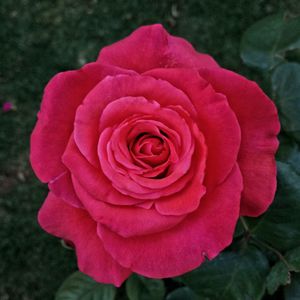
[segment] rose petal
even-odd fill
[[[101,164],[101,168],[103,172],[112,183],[115,188],[122,193],[131,195],[134,194],[141,195],[139,198],[144,198],[142,195],[147,194],[147,199],[149,194],[153,191],[152,190],[144,187],[139,184],[133,180],[128,176],[126,171],[124,171],[124,174],[117,169],[116,170],[116,165],[108,156],[111,152],[110,146],[110,142],[113,130],[110,128],[106,128],[102,133],[99,140],[98,148],[99,160]]]
[[[127,278],[132,272],[128,269],[124,268],[115,261],[104,249],[101,241],[97,235],[96,230],[96,224],[84,210],[75,208],[66,204],[66,203],[55,196],[50,192],[38,214],[38,220],[41,227],[49,233],[56,236],[72,242],[75,246],[78,262],[79,269],[99,282],[113,284],[119,287]]]
[[[226,180],[212,192],[204,197],[198,210],[187,218],[180,224],[165,232],[138,237],[128,238],[124,238],[114,233],[104,226],[98,223],[98,234],[102,239],[105,249],[123,266],[129,268],[134,272],[148,277],[155,278],[174,277],[190,271],[198,266],[204,261],[205,257],[212,259],[227,246],[231,243],[235,226],[239,216],[240,198],[242,187],[242,179],[238,167],[236,166]]]
[[[216,91],[225,94],[232,109],[235,113],[238,119],[240,125],[242,138],[238,161],[243,176],[244,184],[244,189],[242,194],[241,211],[241,215],[252,216],[254,217],[259,215],[267,209],[273,200],[276,189],[276,169],[275,156],[278,146],[277,134],[279,133],[280,125],[276,108],[272,101],[265,95],[255,82],[250,81],[243,77],[230,71],[223,69],[214,70],[212,69],[202,69],[199,73],[210,82]]]
[[[141,73],[154,68],[185,67],[195,68],[206,67],[219,67],[212,57],[206,54],[201,54],[196,51],[195,50],[190,43],[183,39],[169,35],[160,23],[155,25],[143,26],[134,31],[133,33],[124,39],[102,49],[98,57],[98,61],[122,67],[122,68],[134,70]]]
[[[151,193],[151,190],[165,188],[172,184],[185,174],[189,169],[194,148],[189,127],[184,119],[177,111],[167,108],[162,107],[155,101],[148,101],[142,97],[123,97],[112,102],[104,109],[100,120],[101,124],[105,127],[113,125],[112,120],[116,121],[117,117],[123,120],[135,114],[141,113],[141,120],[143,120],[143,114],[147,113],[148,115],[153,116],[154,121],[148,120],[154,124],[156,119],[171,128],[177,128],[176,132],[181,136],[181,140],[185,141],[181,148],[181,156],[179,161],[175,164],[171,173],[160,179],[153,179],[138,175],[133,172],[129,173],[130,179],[126,174],[122,174],[109,163],[109,154],[112,150],[109,143],[111,138],[112,143],[116,140],[120,140],[120,137],[113,137],[111,128],[106,128],[102,133],[99,140],[98,151],[100,161],[103,171],[113,184],[129,192],[144,193]],[[126,158],[121,157],[120,163],[126,166]],[[114,154],[116,155],[120,152],[115,147]],[[124,140],[125,147],[127,141]],[[117,155],[115,160],[118,160]]]
[[[70,173],[69,171],[66,171],[53,180],[49,182],[48,186],[55,196],[63,200],[70,205],[71,205],[77,208],[81,208],[83,207],[81,202],[75,192],[73,186],[71,178]]]
[[[179,160],[178,156],[183,150],[188,148],[187,144],[183,149],[180,135],[174,130],[162,123],[156,120],[153,120],[154,116],[148,115],[150,116],[144,115],[142,120],[137,117],[123,124],[114,130],[112,138],[112,146],[116,159],[121,163],[122,156],[127,163],[128,171],[133,170],[137,174],[143,174],[147,177],[151,177],[151,172],[152,173],[156,173],[159,169],[165,169],[171,163],[175,163]],[[133,146],[136,140],[136,137],[142,134],[145,134],[146,131],[148,135],[159,136],[163,139],[166,145],[165,162],[154,168],[146,162],[145,157],[141,154],[136,154]],[[128,164],[131,158],[132,164]],[[129,149],[126,144],[129,144]],[[127,161],[125,159],[129,157]]]
[[[112,66],[107,66],[96,63],[91,63],[78,70],[63,72],[58,74],[52,78],[45,89],[40,111],[38,114],[38,120],[31,136],[31,143],[30,158],[32,167],[36,174],[42,182],[47,182],[58,176],[66,170],[61,161],[61,158],[73,129],[76,110],[90,90],[101,80],[106,76],[116,74],[122,73],[122,69]]]
[[[121,194],[128,195],[134,199],[142,201],[143,199],[146,200],[158,199],[158,198],[171,195],[181,190],[189,181],[193,174],[187,171],[184,175],[177,179],[176,183],[172,184],[160,189],[151,189],[151,187],[145,187],[139,184],[135,181],[122,174],[121,172],[117,172],[113,169],[109,162],[110,161],[107,154],[107,147],[109,147],[112,131],[111,127],[103,131],[99,140],[99,147],[98,151],[101,162],[102,170],[112,182],[112,184]],[[83,180],[86,181],[85,177]]]
[[[179,215],[193,212],[198,208],[201,199],[207,190],[203,184],[203,180],[205,175],[205,167],[207,155],[207,148],[205,143],[204,138],[197,127],[194,127],[193,133],[195,137],[196,147],[194,152],[193,163],[190,171],[193,175],[189,183],[181,190],[175,194],[170,197],[166,198],[162,198],[155,202],[155,207],[160,214],[167,215]]]
[[[76,183],[76,191],[85,207],[90,213],[94,220],[108,227],[109,229],[126,238],[134,236],[150,234],[163,231],[172,228],[184,219],[186,215],[176,216],[165,216],[161,215],[153,208],[146,209],[132,206],[119,206],[107,204],[101,201],[96,200],[86,191],[83,188],[77,180],[73,178]]]
[[[193,68],[197,69],[202,67],[213,68],[218,68],[219,66],[212,56],[204,53],[200,53],[196,51],[192,45],[186,40],[180,37],[173,36],[169,36],[168,41],[168,48],[167,53],[168,61],[165,66],[167,68]],[[156,67],[162,67],[161,66]]]
[[[235,115],[228,103],[226,97],[221,94],[216,93],[208,83],[208,82],[201,78],[196,70],[180,69],[157,69],[146,72],[146,75],[150,75],[156,78],[160,78],[168,81],[173,85],[185,92],[193,103],[197,113],[198,126],[205,137],[205,142],[208,148],[208,155],[207,159],[205,185],[209,188],[221,183],[228,175],[236,162],[241,138],[239,124]]]
[[[62,158],[63,162],[84,188],[95,198],[108,203],[119,205],[133,205],[144,202],[146,199],[138,199],[130,197],[120,193],[113,187],[111,183],[107,178],[102,172],[101,168],[99,169],[92,166],[83,156],[76,145],[73,138],[71,137],[65,152]],[[76,187],[74,186],[74,187],[76,191]]]
[[[173,105],[180,105],[188,111],[190,115],[195,117],[196,113],[194,107],[184,93],[178,89],[175,88],[166,81],[158,80],[146,76],[122,75],[118,75],[113,77],[108,76],[103,80],[88,94],[83,103],[77,110],[74,127],[74,138],[76,143],[82,154],[86,157],[88,161],[96,167],[98,167],[99,163],[96,159],[96,155],[95,150],[97,146],[99,135],[103,127],[98,131],[100,117],[105,107],[111,102],[117,99],[128,96],[135,97],[143,96],[145,98],[149,100],[155,99],[162,106]],[[117,114],[113,120],[118,117]]]

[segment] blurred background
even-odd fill
[[[257,80],[264,87],[261,75],[243,65],[239,54],[241,37],[244,31],[256,21],[268,15],[285,10],[292,10],[297,1],[289,0],[236,0],[144,1],[57,0],[0,0],[0,107],[6,102],[12,103],[14,109],[1,109],[0,116],[0,300],[10,300],[53,299],[55,292],[64,279],[76,269],[76,261],[74,253],[62,247],[59,240],[43,232],[37,224],[36,215],[47,193],[47,186],[40,184],[33,174],[28,161],[29,151],[29,138],[36,119],[44,86],[57,72],[78,68],[88,62],[95,60],[101,47],[123,38],[140,25],[155,23],[162,23],[170,33],[184,37],[192,43],[198,51],[209,53],[224,67],[238,72],[251,79]]]

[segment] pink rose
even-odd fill
[[[258,216],[266,210],[273,199],[276,187],[276,169],[274,157],[278,144],[279,123],[276,108],[270,100],[255,83],[233,72],[223,69],[208,55],[199,53],[185,40],[168,34],[160,24],[140,27],[128,37],[112,45],[102,49],[96,62],[89,63],[79,70],[58,73],[46,87],[37,123],[31,137],[31,152],[30,157],[33,169],[40,180],[48,184],[50,191],[39,213],[39,224],[49,233],[74,243],[80,270],[102,283],[112,283],[118,286],[133,272],[152,278],[176,277],[197,267],[207,258],[212,259],[231,243],[238,216]]]

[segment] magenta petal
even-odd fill
[[[97,169],[89,163],[81,153],[77,147],[72,137],[71,137],[65,152],[63,156],[63,161],[72,174],[80,183],[93,197],[102,201],[118,205],[133,205],[144,202],[146,199],[137,199],[120,193],[113,187],[111,183],[103,173],[101,169]]]
[[[187,183],[192,175],[188,172],[179,178],[175,183],[168,186],[160,189],[156,188],[146,187],[140,185],[131,178],[121,173],[116,171],[109,162],[108,154],[107,153],[110,146],[111,128],[107,128],[107,129],[103,131],[99,140],[98,151],[102,169],[104,174],[111,180],[113,186],[122,194],[131,196],[136,201],[144,202],[142,201],[145,200],[157,199],[163,196],[168,196],[177,192],[183,188]],[[74,167],[78,167],[75,164]],[[86,181],[85,177],[83,181]],[[70,156],[71,160],[73,158]]]
[[[222,182],[228,175],[236,162],[239,150],[241,138],[240,127],[236,117],[229,104],[225,96],[214,91],[207,81],[200,77],[196,70],[180,69],[157,69],[146,72],[146,75],[150,75],[156,78],[160,78],[169,81],[171,84],[185,92],[189,97],[197,112],[198,127],[205,137],[205,141],[208,149],[205,184],[209,188]]]
[[[91,90],[77,110],[75,120],[74,139],[79,149],[89,162],[96,167],[99,167],[95,150],[97,147],[98,137],[104,126],[99,129],[99,120],[105,108],[111,103],[120,98],[127,97],[138,97],[142,96],[146,99],[151,100],[155,99],[162,106],[174,104],[183,106],[192,116],[195,116],[195,110],[189,100],[184,93],[167,82],[146,76],[126,75],[118,75],[113,77],[109,76],[100,82],[96,87]],[[115,123],[120,120],[116,114],[109,122]]]
[[[218,65],[213,58],[208,55],[199,53],[185,40],[171,35],[159,24],[143,26],[136,30],[130,35],[122,40],[102,49],[99,55],[98,60],[99,62],[112,64],[124,68],[134,70],[141,73],[154,68],[187,67],[193,68],[208,67],[218,67]]]
[[[214,190],[203,198],[197,211],[191,215],[178,225],[165,232],[138,237],[124,238],[114,233],[104,226],[98,223],[98,234],[102,239],[105,249],[123,266],[132,269],[132,271],[145,276],[153,278],[160,278],[177,276],[192,270],[197,267],[204,261],[205,257],[211,259],[218,255],[223,249],[231,243],[236,223],[239,217],[240,199],[242,187],[242,178],[238,167],[236,165],[225,181]]]
[[[102,111],[110,101],[113,101],[114,99],[110,99],[108,95],[113,94],[113,91],[98,88],[103,85],[107,87],[110,81],[109,78],[113,79],[115,76],[109,76],[98,84],[95,88],[91,90],[77,110],[76,113],[74,125],[74,139],[80,151],[87,160],[95,167],[99,167],[99,164],[97,152],[97,145],[99,137],[100,132],[99,127],[99,119],[102,113]],[[116,68],[116,74],[112,73],[108,75],[126,74],[131,74],[132,75],[136,73]]]
[[[30,158],[33,170],[42,182],[47,182],[58,176],[66,170],[61,161],[61,157],[67,145],[70,136],[73,131],[75,115],[76,110],[83,100],[93,87],[107,75],[121,73],[122,70],[113,66],[107,66],[96,63],[91,63],[78,70],[63,72],[58,74],[52,78],[45,89],[41,106],[38,116],[38,120],[31,136],[31,141]]]
[[[167,55],[169,58],[169,63],[166,64],[165,68],[190,68],[197,69],[202,67],[213,68],[218,68],[219,66],[215,60],[211,56],[207,54],[197,52],[190,43],[186,40],[180,37],[173,36],[169,36],[168,42],[168,50]],[[161,67],[160,65],[156,67]]]
[[[180,215],[193,212],[197,209],[199,205],[202,198],[206,192],[206,187],[202,184],[205,174],[205,166],[207,153],[207,149],[205,143],[204,138],[197,128],[195,128],[194,133],[196,142],[196,146],[193,159],[194,162],[192,166],[190,171],[193,175],[191,179],[185,187],[177,193],[171,196],[166,198],[162,198],[155,202],[155,207],[157,211],[164,215]]]
[[[150,199],[158,198],[153,194],[164,196],[170,193],[169,185],[176,184],[177,180],[186,174],[189,170],[194,149],[194,142],[192,138],[191,131],[187,123],[191,123],[189,114],[184,111],[180,112],[180,107],[161,107],[156,101],[149,101],[142,97],[122,97],[108,104],[104,110],[100,118],[100,126],[104,128],[100,136],[98,147],[99,160],[104,174],[111,180],[113,185],[121,192],[126,194],[145,199],[145,195]],[[145,127],[145,132],[149,132],[151,125],[159,132],[153,136],[157,136],[161,134],[158,129],[162,129],[167,134],[173,131],[168,128],[176,129],[175,140],[179,153],[176,153],[175,148],[173,143],[169,143],[170,149],[170,162],[176,158],[176,163],[167,163],[166,168],[170,166],[171,171],[162,178],[146,178],[140,171],[136,172],[132,167],[132,156],[128,154],[127,144],[136,128],[143,130]],[[135,122],[130,117],[141,114],[140,119]],[[122,167],[131,169],[131,172],[122,171]],[[120,124],[114,131],[111,126]],[[122,146],[117,143],[123,140],[123,152]],[[135,161],[140,157],[134,156]],[[190,127],[195,126],[195,124],[190,124]],[[178,135],[179,141],[176,143],[177,137]],[[162,189],[168,189],[167,193]],[[123,129],[128,129],[127,133]],[[182,144],[179,149],[180,142]]]
[[[69,171],[66,171],[56,178],[49,182],[48,186],[49,188],[53,193],[56,197],[60,198],[70,205],[71,205],[77,208],[81,208],[83,207],[81,202],[75,192],[74,189]]]
[[[140,185],[136,182],[127,176],[126,172],[124,174],[117,170],[115,166],[111,164],[111,160],[109,159],[109,155],[111,152],[110,146],[110,142],[112,130],[111,128],[106,128],[102,133],[99,140],[98,149],[99,159],[103,173],[109,178],[113,185],[118,190],[125,194],[131,195],[136,193],[137,195],[141,194],[140,198],[144,195],[152,192],[151,189],[146,188]]]
[[[96,224],[84,210],[75,208],[66,204],[65,202],[56,197],[50,192],[38,214],[38,220],[41,227],[49,233],[56,236],[72,242],[75,246],[78,262],[78,266],[80,270],[90,276],[97,281],[104,283],[108,283],[120,286],[127,278],[131,274],[130,270],[123,267],[116,262],[105,250],[101,241],[97,235],[96,228]]]
[[[112,205],[96,200],[86,191],[83,188],[78,181],[74,178],[76,182],[76,190],[85,207],[89,212],[95,221],[108,227],[109,229],[126,238],[134,236],[150,234],[163,231],[172,228],[184,219],[186,215],[176,216],[164,216],[159,214],[155,209],[151,208],[147,209],[133,206],[122,206]]]
[[[216,91],[223,93],[227,97],[229,104],[236,115],[241,129],[241,145],[238,157],[238,163],[243,176],[244,188],[242,195],[241,210],[241,215],[252,216],[254,217],[259,215],[267,209],[273,200],[276,189],[276,169],[275,156],[278,146],[277,134],[279,133],[280,125],[276,108],[272,101],[265,95],[255,82],[250,81],[243,77],[230,71],[221,68],[217,70],[209,69],[204,69],[200,70],[201,75],[209,81]]]

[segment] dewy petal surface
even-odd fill
[[[275,106],[271,100],[264,94],[257,84],[233,72],[221,68],[219,69],[201,69],[200,73],[206,80],[210,82],[216,91],[225,94],[232,109],[235,113],[238,119],[241,130],[241,145],[238,157],[238,162],[243,176],[244,188],[242,195],[241,210],[241,215],[252,216],[257,216],[264,212],[269,206],[273,200],[276,189],[276,167],[275,156],[278,146],[277,136],[279,132],[280,128],[277,111]]]
[[[236,165],[226,180],[212,192],[208,194],[203,198],[197,211],[192,214],[177,226],[161,233],[154,234],[138,237],[128,238],[124,238],[112,232],[105,226],[98,224],[98,234],[102,240],[105,248],[122,266],[129,268],[134,272],[152,278],[160,278],[177,276],[189,271],[197,267],[204,261],[205,257],[212,259],[227,246],[231,243],[235,226],[239,216],[240,200],[240,196],[242,188],[242,178],[238,167]]]
[[[135,70],[140,73],[156,68],[183,67],[195,68],[206,67],[218,67],[218,65],[211,56],[196,52],[192,45],[183,39],[171,35],[159,24],[155,24],[156,25],[143,26],[134,31],[131,35],[122,40],[104,48],[100,52],[98,59],[99,62],[111,64],[127,69]]]
[[[49,233],[56,236],[72,242],[75,246],[78,262],[79,269],[96,280],[105,283],[111,283],[119,287],[125,279],[131,274],[130,270],[123,267],[116,262],[105,250],[101,241],[97,235],[96,222],[92,220],[85,210],[76,208],[70,206],[50,192],[38,214],[38,220],[41,227]]]

